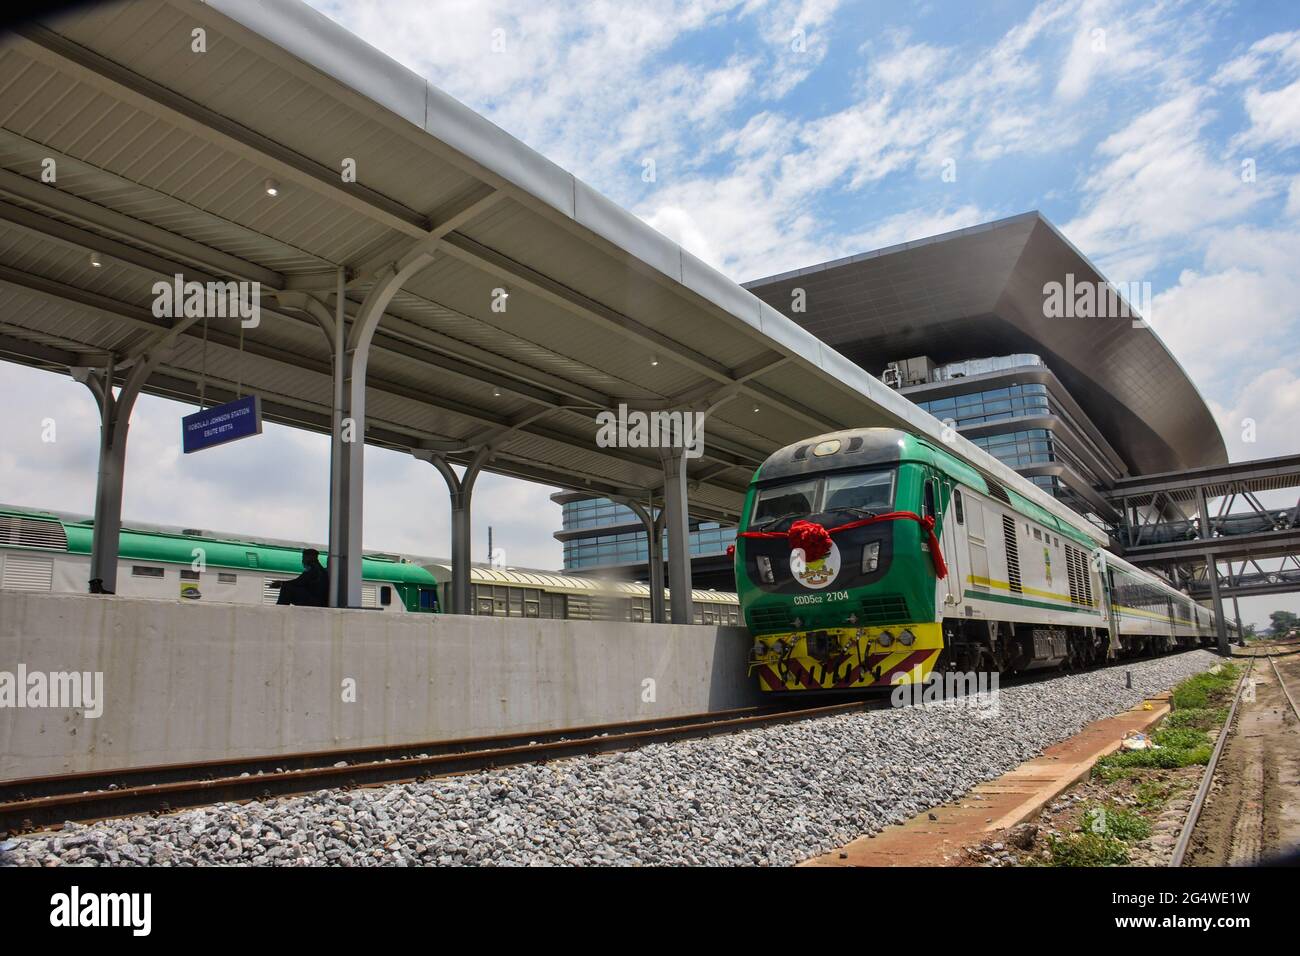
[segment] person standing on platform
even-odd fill
[[[319,552],[314,549],[307,549],[302,552],[303,573],[295,579],[279,582],[274,582],[272,586],[278,588],[280,592],[276,605],[290,605],[324,607],[328,605],[329,578],[326,571],[320,562]]]

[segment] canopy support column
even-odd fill
[[[100,406],[101,429],[90,570],[88,584],[89,593],[116,593],[124,474],[129,423],[135,400],[157,363],[156,354],[150,353],[138,357],[117,394],[113,393],[114,359],[110,356],[105,369],[75,368],[72,376],[87,386]]]
[[[341,522],[344,509],[342,474],[343,451],[341,435],[347,329],[345,302],[346,270],[340,266],[337,271],[337,285],[335,295],[335,308],[332,315],[326,304],[313,295],[300,291],[280,290],[275,294],[281,306],[306,313],[318,323],[331,349],[333,378],[330,459],[328,555],[327,569],[329,577],[329,606],[338,608],[342,541]]]
[[[665,448],[660,450],[664,476],[664,506],[662,515],[668,538],[668,579],[671,604],[671,622],[675,624],[690,624],[693,620],[691,561],[689,543],[689,524],[686,457],[683,448]]]
[[[451,507],[451,551],[452,577],[449,613],[462,614],[473,614],[471,591],[472,494],[478,476],[491,457],[491,446],[484,445],[477,449],[462,475],[458,476],[443,454],[425,449],[412,449],[413,456],[430,462],[439,472],[447,483]]]
[[[629,501],[628,506],[641,520],[647,536],[651,623],[664,623],[666,618],[666,604],[664,596],[664,567],[662,539],[664,512],[662,508],[654,515],[652,506]]]
[[[361,607],[364,462],[366,419],[366,377],[370,346],[375,332],[387,306],[406,281],[434,260],[433,252],[426,246],[418,246],[399,261],[385,266],[368,292],[349,331],[341,358],[342,380],[338,436],[332,443],[332,454],[339,458],[338,480],[331,494],[331,528],[338,522],[337,591],[333,603],[337,607]]]

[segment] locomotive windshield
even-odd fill
[[[771,525],[773,530],[786,521],[812,514],[841,512],[854,513],[880,513],[891,510],[894,497],[894,469],[877,470],[835,474],[817,478],[799,480],[763,488],[757,495],[750,527]]]

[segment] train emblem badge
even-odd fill
[[[802,547],[791,550],[790,564],[792,575],[802,586],[812,589],[823,589],[835,579],[840,569],[841,562],[839,548],[832,542],[830,552],[815,561],[807,561]]]

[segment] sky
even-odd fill
[[[1295,2],[1108,2],[1104,0],[909,4],[823,0],[585,0],[313,0],[319,10],[482,114],[740,282],[1037,208],[1115,282],[1149,282],[1154,295],[1147,318],[1209,402],[1234,461],[1300,452],[1300,17]],[[269,425],[262,436],[187,459],[178,453],[180,404],[145,397],[132,420],[124,512],[127,518],[310,540],[325,539],[328,465],[324,438]],[[63,377],[0,365],[0,401],[6,409],[0,448],[0,501],[88,513],[93,503],[97,416],[85,388]],[[446,492],[433,468],[397,453],[368,448],[364,538],[369,548],[441,555],[449,551]],[[546,487],[488,475],[475,491],[475,560],[485,558],[488,523],[513,566],[559,567],[559,510]],[[1276,606],[1300,611],[1300,596],[1243,601],[1243,618],[1262,622]],[[40,440],[46,417],[57,421],[57,442]]]

